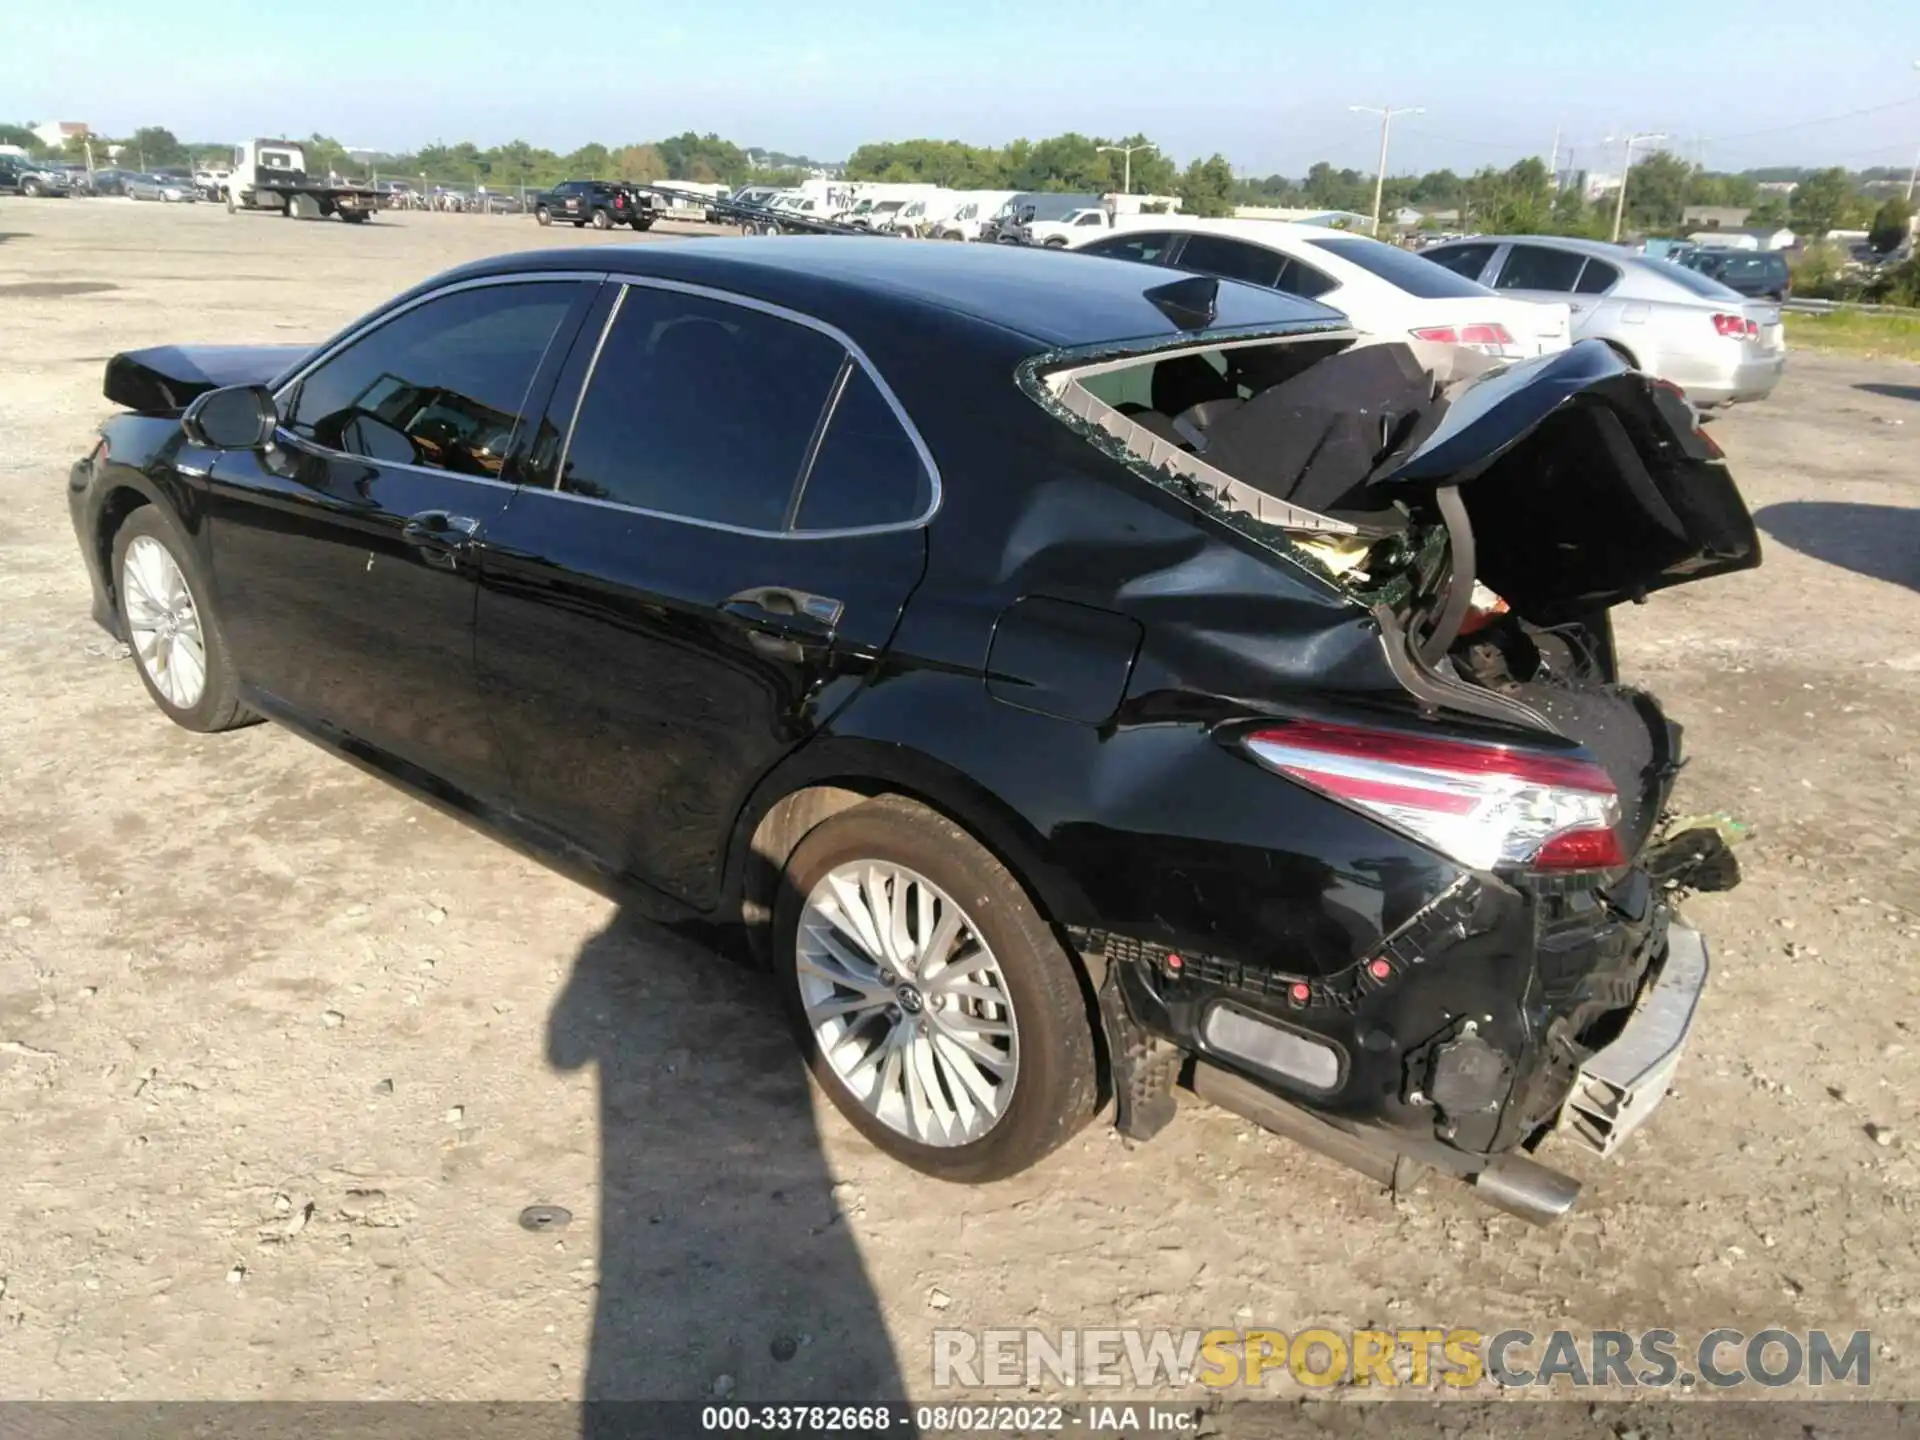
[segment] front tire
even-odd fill
[[[157,506],[147,505],[132,511],[113,539],[113,571],[121,633],[130,648],[141,679],[154,703],[175,723],[191,731],[210,733],[231,729],[259,718],[238,699],[238,679],[212,605],[209,588],[185,537]]]
[[[610,229],[613,223],[610,214],[604,210],[594,210],[591,222],[594,228],[602,231]]]
[[[787,864],[775,910],[775,969],[808,1065],[837,1108],[880,1150],[922,1173],[961,1184],[993,1181],[1029,1168],[1071,1138],[1094,1115],[1098,1092],[1095,1046],[1080,974],[1014,876],[960,826],[911,800],[886,796],[838,814],[808,833]]]
[[[538,206],[535,211],[536,224],[545,227],[552,225],[552,215],[547,206]]]
[[[36,198],[42,195],[43,191],[39,181],[28,179],[23,182],[21,188],[22,197]]]

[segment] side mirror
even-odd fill
[[[279,418],[273,394],[261,386],[232,386],[203,393],[190,404],[181,417],[181,427],[189,440],[208,449],[231,451],[262,449],[272,444]]]

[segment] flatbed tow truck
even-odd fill
[[[222,186],[228,211],[263,210],[298,219],[321,219],[336,215],[350,223],[364,223],[381,204],[381,193],[370,186],[314,178],[308,174],[305,152],[296,141],[257,139],[235,147],[231,172]]]

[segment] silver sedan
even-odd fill
[[[137,174],[128,177],[124,193],[136,200],[158,201],[166,203],[189,203],[199,198],[192,182],[175,176]]]
[[[1779,304],[1748,299],[1694,270],[1635,255],[1605,242],[1541,236],[1479,236],[1426,249],[1422,256],[1471,279],[1519,298],[1567,304],[1572,312],[1572,339],[1602,339],[1639,370],[1677,384],[1695,405],[1704,408],[1766,398],[1776,385],[1785,366],[1785,340]]]

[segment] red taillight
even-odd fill
[[[1495,324],[1474,324],[1463,327],[1460,332],[1460,343],[1464,345],[1485,345],[1505,348],[1513,343],[1513,338],[1503,325]]]
[[[1550,839],[1536,852],[1530,864],[1534,869],[1606,869],[1625,865],[1628,861],[1614,828],[1567,831]]]
[[[1627,861],[1615,829],[1620,809],[1616,789],[1604,769],[1589,761],[1500,745],[1427,737],[1346,724],[1303,721],[1256,731],[1243,738],[1248,750],[1265,766],[1391,824],[1475,869],[1517,866],[1555,870],[1617,867]]]
[[[1518,348],[1511,333],[1499,323],[1473,323],[1456,326],[1437,326],[1416,328],[1409,332],[1416,338],[1437,343],[1458,345],[1497,355],[1518,354]]]
[[[1759,338],[1759,328],[1758,323],[1741,315],[1715,314],[1712,319],[1717,333],[1724,337],[1744,340]]]

